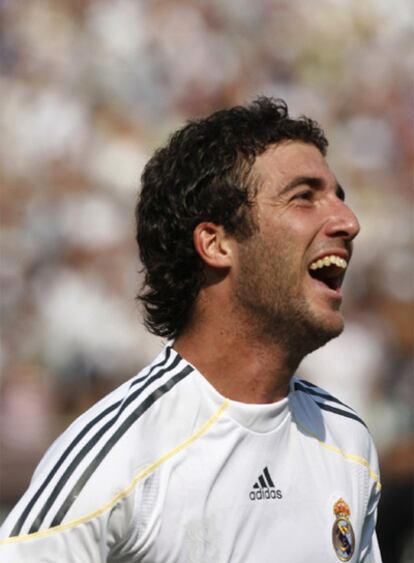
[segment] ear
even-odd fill
[[[202,222],[195,227],[193,234],[193,240],[196,250],[204,263],[213,268],[228,268],[232,265],[233,251],[230,237],[226,233],[223,227],[210,222]]]

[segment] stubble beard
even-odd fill
[[[247,315],[250,330],[254,331],[256,336],[284,348],[288,356],[292,357],[293,363],[299,363],[304,356],[312,352],[340,334],[343,329],[343,324],[333,324],[313,311],[305,296],[299,268],[292,260],[293,253],[289,251],[289,242],[285,241],[281,244],[268,245],[256,234],[240,247],[240,270],[235,291],[236,303]]]

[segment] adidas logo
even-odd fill
[[[282,493],[280,489],[276,489],[271,477],[269,471],[267,467],[265,467],[262,473],[259,477],[257,481],[253,486],[253,490],[249,493],[249,497],[252,501],[259,500],[282,499]]]

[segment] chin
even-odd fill
[[[319,339],[321,343],[317,347],[323,346],[331,340],[338,337],[343,331],[344,327],[344,321],[341,315],[340,319],[335,320],[335,322],[328,322],[320,323],[318,330],[319,336],[318,341]]]
[[[342,315],[338,312],[330,312],[330,314],[316,316],[315,314],[312,318],[308,318],[308,322],[306,324],[305,331],[302,335],[304,352],[308,354],[328,343],[331,340],[338,337],[343,332],[344,326],[344,321]]]
[[[315,303],[309,307],[310,321],[317,325],[322,332],[326,332],[327,335],[332,334],[331,338],[337,337],[344,330],[344,319],[340,310],[341,302],[320,303]]]
[[[331,311],[322,313],[318,310],[318,314],[308,308],[307,310],[296,311],[296,314],[285,318],[283,325],[285,327],[284,334],[280,333],[280,325],[277,325],[279,330],[273,331],[276,339],[284,339],[291,349],[296,351],[297,355],[303,357],[309,354],[328,343],[331,340],[339,336],[342,332],[344,327],[344,323],[342,315],[338,312]]]

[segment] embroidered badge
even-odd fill
[[[351,512],[349,507],[345,501],[341,498],[334,504],[333,511],[336,518],[332,530],[332,540],[335,552],[339,560],[345,562],[351,560],[355,547],[355,538],[353,529],[350,520],[349,521]]]

